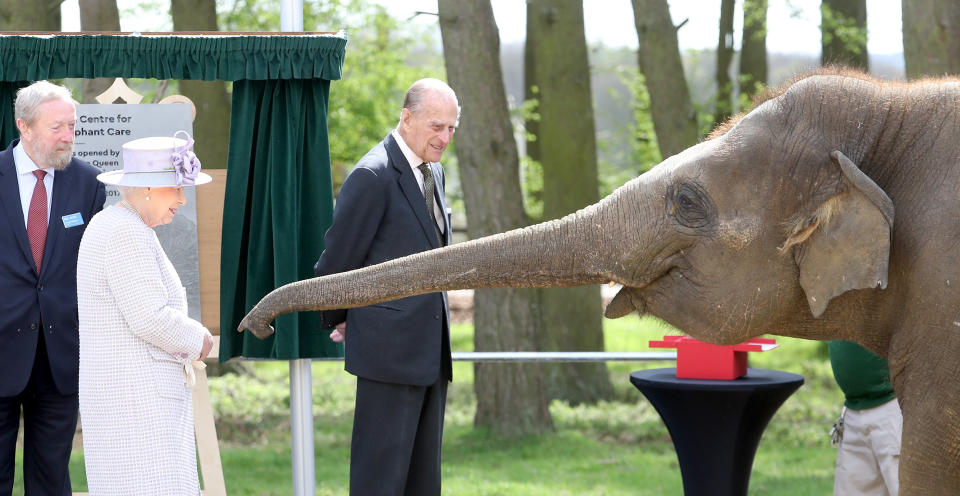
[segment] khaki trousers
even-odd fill
[[[898,401],[895,399],[877,407],[861,410],[846,409],[844,415],[844,432],[837,454],[834,489],[834,496],[897,496],[899,487],[898,473],[903,420]]]

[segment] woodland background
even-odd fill
[[[867,50],[867,0],[719,0],[715,13],[705,9],[696,15],[715,18],[717,44],[712,49],[680,49],[677,35],[687,21],[671,18],[668,0],[618,0],[632,7],[639,48],[589,44],[584,33],[584,9],[599,9],[616,1],[527,0],[525,41],[501,44],[490,0],[439,0],[430,12],[403,11],[404,2],[380,3],[369,0],[304,0],[304,27],[310,31],[346,31],[349,40],[342,78],[331,85],[329,128],[333,182],[338,186],[355,161],[396,125],[403,92],[416,78],[435,77],[447,80],[458,93],[463,110],[461,125],[445,160],[458,240],[475,238],[558,217],[592,203],[661,160],[692,145],[731,115],[749,109],[753,95],[821,65],[844,64],[886,79],[903,80],[960,73],[960,3],[952,0],[902,0],[902,31],[879,34],[903,37],[903,53],[873,57]],[[612,381],[610,364],[477,364],[472,367],[469,404],[472,428],[494,437],[556,435],[569,422],[556,422],[557,409],[623,402],[624,376]],[[601,288],[589,287],[544,290],[492,289],[476,293],[463,334],[476,351],[610,350],[609,323],[603,323]],[[279,31],[279,3],[250,0],[79,0],[80,31],[121,31],[122,19],[157,19],[148,31]],[[230,107],[230,83],[220,82],[131,80],[127,83],[154,101],[175,92],[190,97],[199,107],[195,132],[204,167],[225,168]],[[767,11],[773,2],[819,14],[821,45],[786,53],[767,52]],[[0,0],[0,30],[55,32],[77,20],[63,18],[61,0]],[[222,385],[262,380],[254,365],[236,363],[223,368]],[[89,102],[112,81],[67,81],[82,102]],[[243,399],[223,390],[217,407],[225,420]],[[226,439],[251,427],[218,421]],[[822,346],[802,344],[813,352],[803,360],[827,360]],[[281,396],[285,394],[275,378],[263,380]],[[810,381],[830,389],[828,377]],[[885,9],[897,3],[871,2]],[[644,347],[632,341],[630,352]]]

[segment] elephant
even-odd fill
[[[623,286],[603,312],[610,319],[636,312],[656,316],[698,339],[715,344],[736,344],[765,333],[818,340],[851,339],[887,359],[904,420],[900,470],[901,495],[960,494],[960,239],[960,82],[941,78],[898,84],[839,68],[818,70],[797,78],[757,100],[753,109],[719,126],[704,141],[666,159],[596,203],[566,217],[339,274],[295,282],[275,289],[257,304],[238,326],[264,338],[274,331],[270,324],[277,315],[291,312],[356,307],[434,291],[510,287],[556,287],[615,282]]]

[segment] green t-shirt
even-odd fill
[[[887,361],[859,345],[850,341],[830,341],[828,345],[829,353],[835,379],[845,396],[845,407],[855,410],[861,410],[875,407],[885,403],[895,398],[895,394],[890,379],[889,367]]]

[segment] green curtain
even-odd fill
[[[76,35],[34,36],[0,36],[0,141],[4,146],[17,136],[12,103],[17,90],[32,81],[44,79],[112,77],[234,81],[221,262],[221,362],[236,356],[283,359],[342,356],[342,346],[332,343],[321,329],[315,313],[285,315],[276,321],[277,336],[264,341],[233,331],[248,308],[276,286],[312,276],[312,265],[323,250],[322,237],[331,221],[333,205],[326,115],[331,80],[340,79],[347,38],[340,35],[297,35],[211,36]]]
[[[271,36],[197,36],[64,35],[51,37],[33,36],[0,36],[0,81],[31,81],[62,78],[124,77],[187,80],[220,80],[315,79],[340,80],[346,42],[345,37],[334,35]]]
[[[30,83],[25,81],[15,81],[11,82],[3,81],[0,84],[0,145],[0,149],[5,149],[9,143],[20,136],[16,126],[13,107],[17,91]]]
[[[235,356],[290,359],[342,356],[342,345],[333,343],[321,329],[318,312],[305,312],[280,316],[274,324],[277,333],[261,341],[249,333],[239,334],[234,331],[246,312],[274,287],[313,276],[313,266],[323,249],[322,238],[332,219],[332,190],[326,118],[330,81],[315,84],[312,80],[284,80],[256,81],[244,80],[234,83],[227,188],[232,194],[225,199],[221,271],[221,362]]]

